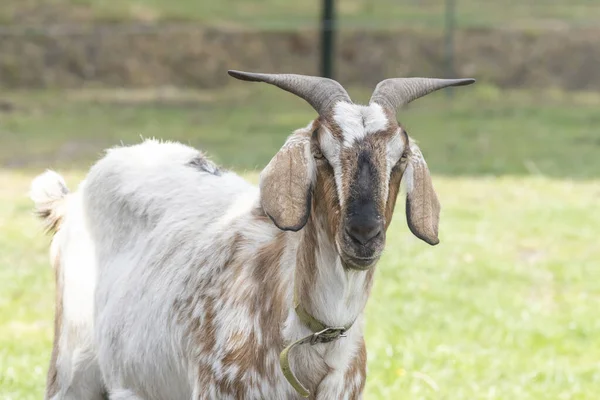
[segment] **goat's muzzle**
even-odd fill
[[[347,268],[359,270],[366,270],[371,268],[378,261],[385,244],[385,230],[382,218],[364,218],[350,217],[345,222],[341,231],[339,243],[339,250],[341,258]]]

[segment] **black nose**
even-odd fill
[[[347,223],[346,230],[347,234],[354,240],[363,245],[367,244],[371,240],[379,235],[381,231],[381,222],[377,219],[368,219],[370,220],[352,221],[352,220]]]

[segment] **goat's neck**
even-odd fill
[[[345,268],[342,263],[334,240],[327,226],[327,219],[322,213],[313,212],[306,225],[301,232],[296,257],[295,288],[297,300],[309,314],[326,325],[331,327],[344,326],[352,323],[361,315],[369,295],[372,282],[373,270],[365,271],[358,271]]]

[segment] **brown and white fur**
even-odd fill
[[[181,144],[148,140],[138,145],[111,149],[92,169],[76,193],[67,195],[63,189],[50,204],[41,193],[64,186],[60,177],[48,173],[31,190],[38,209],[50,209],[42,215],[52,219],[54,207],[63,207],[62,222],[52,245],[57,278],[56,334],[46,399],[101,399],[105,390],[111,400],[290,399],[299,397],[280,371],[278,356],[287,344],[311,333],[292,308],[295,286],[301,303],[312,316],[331,326],[342,326],[356,320],[345,337],[331,343],[300,346],[291,353],[291,367],[314,399],[361,399],[365,383],[367,358],[361,319],[371,289],[376,265],[385,244],[385,232],[391,221],[402,177],[406,183],[410,229],[430,244],[436,244],[439,207],[423,156],[392,114],[375,103],[365,107],[339,101],[328,115],[322,115],[307,126],[293,133],[261,174],[259,187],[253,186],[234,173],[221,170],[196,150]],[[370,219],[370,232],[364,232],[364,218]]]

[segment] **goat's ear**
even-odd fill
[[[407,194],[406,203],[406,215],[409,228],[414,235],[420,239],[431,245],[435,245],[439,243],[438,232],[440,208],[440,204],[432,184],[430,173],[426,163],[420,150],[416,144],[411,143],[409,149],[407,166],[403,176]]]
[[[278,228],[282,230],[297,231],[303,228],[307,222],[310,213],[311,205],[312,188],[316,172],[310,146],[310,135],[298,132],[289,137],[285,144],[264,169],[260,176],[260,194],[262,208]]]

